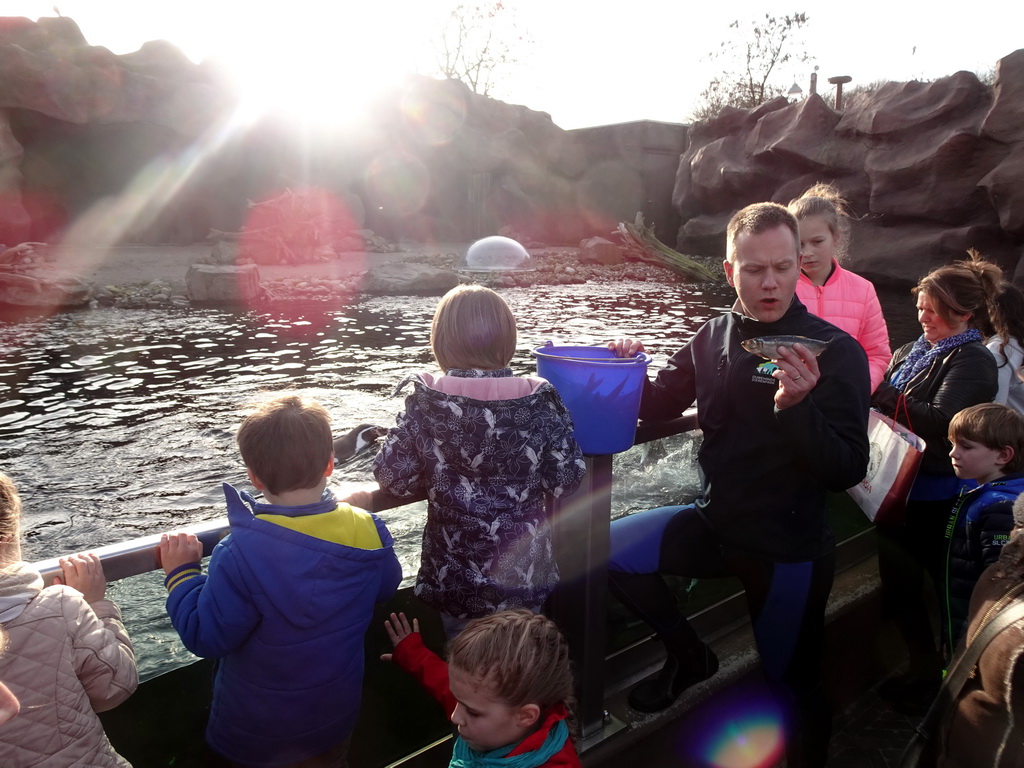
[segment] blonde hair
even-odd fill
[[[17,539],[19,535],[22,504],[15,484],[11,478],[0,471],[0,545],[4,544]]]
[[[977,442],[993,450],[998,450],[1006,445],[1014,449],[1014,456],[1002,469],[1002,474],[1009,474],[1024,469],[1024,418],[1014,409],[1002,404],[988,402],[968,407],[955,414],[950,422],[948,433],[950,441],[961,439]]]
[[[333,441],[330,425],[330,414],[319,404],[290,394],[259,405],[256,411],[244,419],[237,433],[237,441],[243,462],[264,485],[271,494],[313,488],[321,481],[333,455]]]
[[[850,227],[849,220],[851,216],[848,206],[848,202],[835,187],[829,184],[819,183],[809,188],[799,197],[789,202],[788,209],[799,221],[814,216],[821,217],[826,223],[835,241],[834,254],[837,261],[841,261],[847,253],[850,237]]]
[[[507,367],[515,352],[517,337],[515,318],[505,301],[491,289],[476,285],[460,285],[448,292],[439,302],[433,318],[430,340],[433,353],[442,370],[463,369],[499,370]]]
[[[738,237],[743,234],[758,235],[781,226],[787,228],[794,237],[794,258],[799,252],[799,232],[797,219],[786,208],[776,203],[765,202],[748,205],[732,216],[727,227],[727,260],[732,264],[735,260],[735,253]]]
[[[540,707],[542,716],[559,704],[564,705],[568,714],[567,723],[575,739],[575,722],[572,711],[575,704],[573,677],[567,643],[555,624],[546,617],[525,609],[516,609],[495,613],[472,621],[449,644],[448,663],[490,685],[495,696],[512,708],[534,703]]]

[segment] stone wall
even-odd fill
[[[678,158],[686,145],[687,126],[650,121],[639,121],[573,130],[573,135],[583,147],[589,160],[585,176],[577,186],[577,200],[584,210],[596,212],[600,220],[633,222],[637,212],[642,212],[646,223],[654,226],[656,234],[661,241],[670,245],[675,243],[680,220],[671,200]]]

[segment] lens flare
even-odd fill
[[[419,88],[408,91],[402,100],[400,106],[406,129],[418,142],[430,146],[439,146],[449,144],[459,132],[465,122],[467,109],[465,91],[460,89],[461,85],[447,80],[429,87],[425,81]]]
[[[684,763],[710,768],[771,768],[782,758],[785,745],[782,724],[782,714],[777,702],[764,685],[751,684],[738,686],[707,702],[689,717],[679,740],[680,751],[685,755]]]
[[[309,186],[276,190],[262,199],[251,203],[241,239],[241,251],[258,263],[267,264],[290,263],[305,263],[333,258],[341,243],[360,227],[359,221],[335,192],[324,188]]]
[[[384,215],[401,217],[410,215],[420,211],[427,199],[430,189],[430,181],[429,172],[420,160],[409,154],[397,152],[392,154],[375,158],[366,172],[365,181],[369,204],[382,211]]]
[[[719,736],[719,741],[709,751],[709,763],[717,768],[759,768],[774,765],[781,756],[782,750],[782,741],[781,730],[773,719],[767,716],[756,716],[728,724],[727,728]]]

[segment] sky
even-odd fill
[[[728,25],[804,11],[809,23],[796,35],[812,61],[783,65],[776,80],[786,90],[795,83],[807,94],[813,65],[818,65],[818,92],[828,92],[827,78],[843,74],[854,78],[846,88],[883,80],[931,80],[962,70],[990,72],[999,59],[1024,45],[1024,2],[983,3],[945,6],[900,0],[861,0],[854,4],[734,0],[728,3],[685,3],[678,0],[632,0],[610,3],[587,0],[506,0],[496,19],[496,33],[507,32],[511,20],[516,30],[509,47],[517,63],[505,68],[490,96],[550,114],[557,125],[566,129],[642,120],[686,122],[704,87],[724,66],[707,55],[737,33]],[[212,57],[228,69],[250,93],[291,109],[325,118],[411,71],[433,75],[434,46],[457,0],[287,0],[1,0],[0,13],[6,16],[69,16],[77,22],[88,42],[121,54],[135,51],[147,40],[168,39],[196,63]]]

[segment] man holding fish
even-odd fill
[[[765,676],[780,701],[789,768],[825,765],[832,721],[821,685],[824,613],[835,569],[834,540],[825,518],[826,492],[845,490],[865,477],[868,457],[867,423],[870,393],[869,372],[865,351],[851,336],[812,314],[794,297],[800,262],[797,222],[781,205],[763,202],[740,210],[729,223],[725,272],[738,297],[731,311],[706,323],[645,387],[639,418],[650,421],[675,418],[696,401],[703,439],[698,458],[702,481],[701,495],[694,504],[650,510],[613,522],[609,574],[611,591],[656,630],[669,655],[660,674],[639,684],[629,695],[632,707],[647,712],[668,708],[687,687],[713,676],[719,660],[693,630],[661,576],[662,572],[696,578],[734,576],[742,580]],[[632,356],[644,349],[638,340],[620,339],[608,345],[621,356]]]

